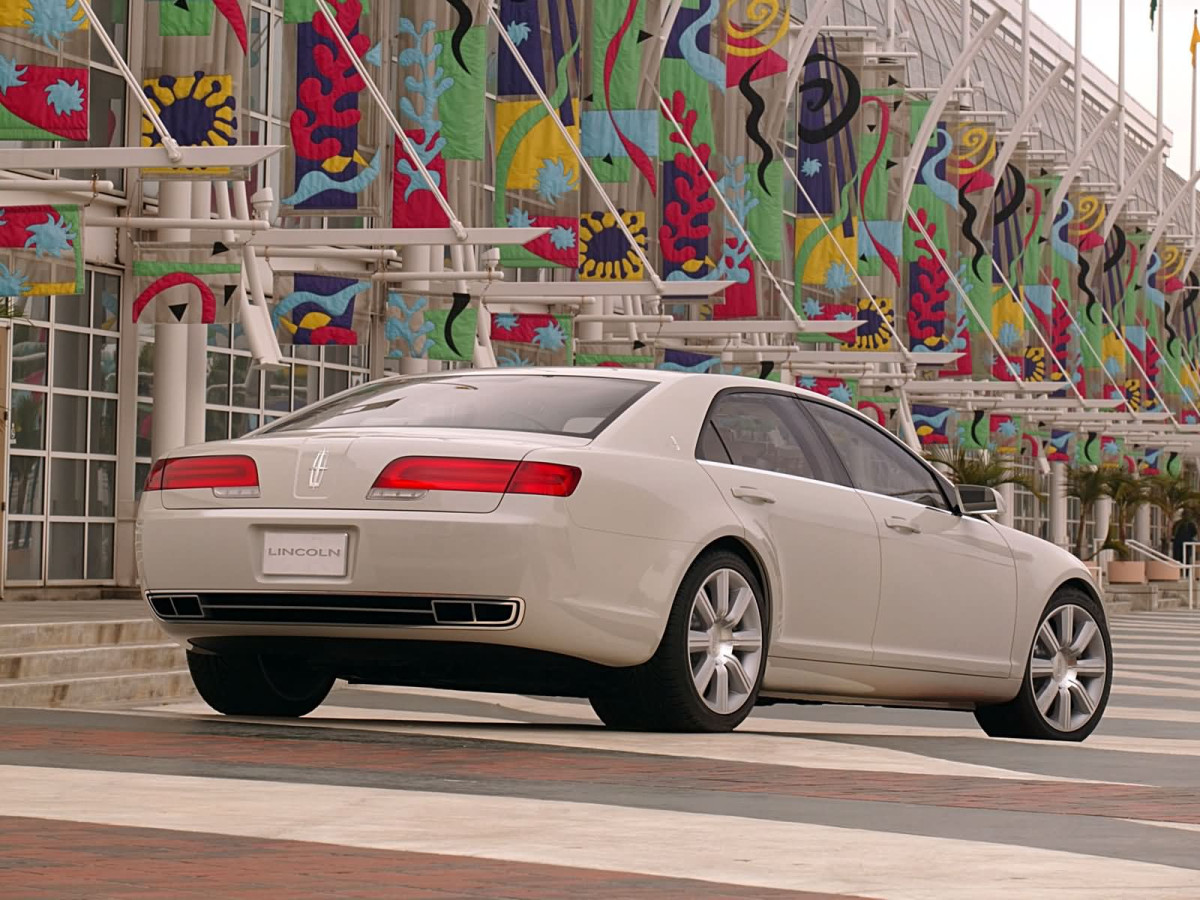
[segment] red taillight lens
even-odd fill
[[[259,484],[257,468],[253,459],[247,456],[204,456],[165,459],[155,463],[147,480],[145,490],[178,490],[201,489],[225,490],[232,489],[257,489]]]
[[[573,493],[581,478],[581,470],[574,467],[550,463],[526,462],[519,466],[507,488],[508,493],[543,495],[547,496],[566,497]]]
[[[373,486],[373,491],[425,491],[434,490],[497,493],[504,492],[518,466],[516,461],[457,458],[407,457],[392,461],[378,476]]]
[[[382,500],[409,492],[450,491],[532,494],[561,497],[570,496],[580,481],[581,471],[574,467],[548,463],[466,458],[406,457],[390,462],[377,478],[369,495]]]

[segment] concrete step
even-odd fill
[[[124,620],[88,621],[61,621],[9,624],[0,624],[0,653],[48,648],[89,647],[129,644],[137,645],[165,641],[165,634],[153,619],[145,618]]]
[[[195,693],[189,672],[184,668],[158,672],[131,672],[65,679],[56,677],[0,682],[0,707],[97,707],[142,702],[166,701],[194,697]]]
[[[25,680],[33,678],[64,678],[135,672],[148,673],[175,670],[187,667],[184,649],[173,642],[160,641],[152,643],[134,644],[123,643],[85,647],[62,647],[9,651],[0,651],[0,685],[6,680]]]
[[[1131,612],[1133,608],[1132,602],[1127,600],[1106,600],[1104,603],[1104,608],[1108,616],[1125,614]]]

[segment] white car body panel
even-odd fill
[[[815,480],[695,459],[698,436],[712,400],[723,388],[766,389],[829,403],[807,392],[735,377],[605,369],[523,370],[530,374],[643,380],[657,384],[593,439],[517,432],[427,428],[386,428],[253,434],[238,440],[184,448],[169,456],[248,454],[258,461],[262,497],[222,500],[208,490],[146,492],[138,509],[137,558],[144,591],[155,592],[303,593],[520,599],[520,619],[501,628],[219,622],[181,619],[161,623],[180,642],[213,637],[341,638],[480,643],[543,651],[607,666],[633,666],[651,658],[660,641],[679,584],[695,559],[717,540],[743,547],[759,567],[770,604],[771,640],[763,696],[956,706],[1003,701],[1017,693],[1039,615],[1055,589],[1068,580],[1091,585],[1080,561],[1039,539],[994,524]],[[366,492],[387,461],[409,454],[556,462],[581,468],[582,480],[569,498],[436,490],[413,500],[371,500]],[[266,575],[263,571],[263,533],[272,529],[347,533],[348,570],[342,577]],[[921,525],[921,535],[902,534],[884,525],[894,515],[908,515]],[[770,493],[777,502],[759,503],[730,494],[739,485]],[[312,471],[318,452],[327,450],[326,469],[314,487]]]

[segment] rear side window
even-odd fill
[[[362,427],[440,427],[501,430],[593,438],[656,384],[651,381],[618,378],[544,375],[465,375],[379,381],[339,395],[326,402],[283,418],[258,434],[315,429],[336,429]]]
[[[731,461],[733,465],[813,479],[822,479],[819,453],[813,451],[807,433],[812,428],[802,414],[796,400],[789,396],[758,391],[726,393],[716,399],[701,435],[697,450],[699,458],[720,462]]]

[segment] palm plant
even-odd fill
[[[1067,469],[1066,476],[1067,495],[1076,498],[1080,504],[1080,508],[1075,537],[1075,552],[1077,557],[1084,559],[1086,520],[1092,516],[1096,505],[1100,500],[1107,496],[1105,472],[1093,467],[1082,467],[1072,466]]]
[[[943,446],[937,448],[925,457],[933,463],[943,468],[948,476],[955,484],[974,485],[997,488],[1005,484],[1014,484],[1029,491],[1041,501],[1041,495],[1037,488],[1036,479],[1030,474],[1018,471],[1010,462],[987,451],[971,451],[961,447],[952,449]]]
[[[1113,501],[1113,512],[1107,537],[1103,549],[1112,549],[1121,560],[1127,560],[1131,554],[1126,543],[1128,519],[1130,512],[1148,499],[1147,483],[1126,469],[1118,467],[1103,469],[1105,492]]]
[[[1185,477],[1172,475],[1164,473],[1147,479],[1147,500],[1162,512],[1165,525],[1162,552],[1169,554],[1172,534],[1177,519],[1186,518],[1195,513],[1197,504],[1200,500],[1200,493],[1193,490]]]

